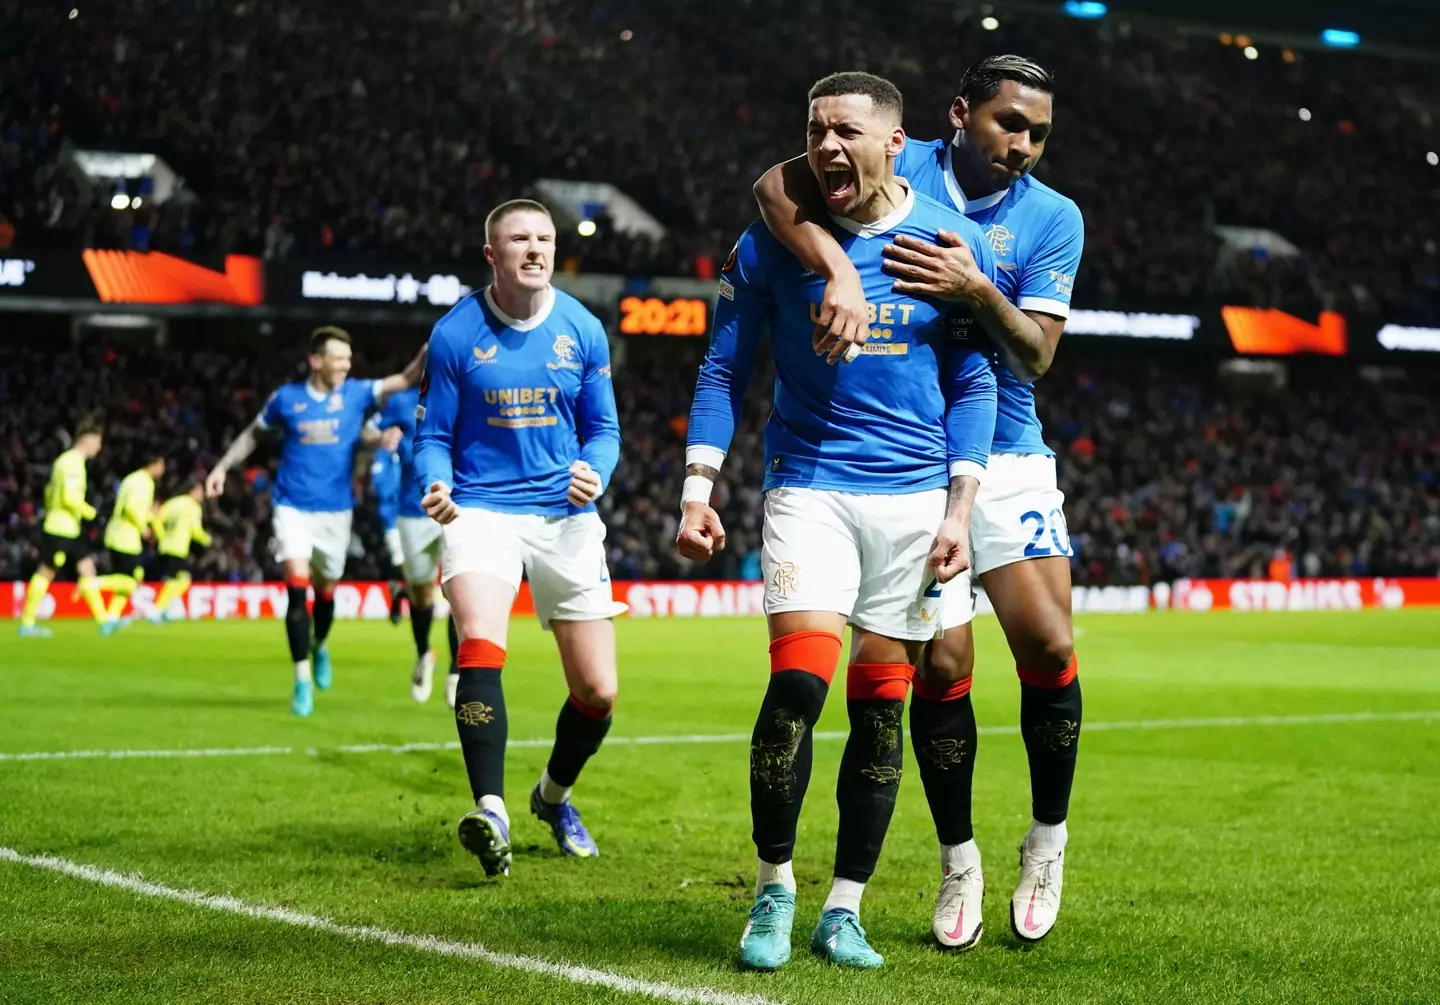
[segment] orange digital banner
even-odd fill
[[[1345,318],[1336,312],[1322,311],[1316,325],[1276,309],[1225,306],[1220,311],[1234,348],[1241,353],[1264,355],[1289,355],[1301,353],[1316,353],[1328,355],[1345,355],[1347,342]]]
[[[88,249],[81,255],[100,299],[108,303],[164,304],[214,303],[241,306],[258,306],[264,304],[264,268],[260,258],[242,255],[226,255],[224,272],[220,272],[176,257],[156,252],[115,251]]]
[[[1137,614],[1160,608],[1197,613],[1222,610],[1246,612],[1386,609],[1440,606],[1440,578],[1343,578],[1282,581],[1258,580],[1193,579],[1145,586],[1074,586],[1071,603],[1076,614]],[[764,583],[747,581],[623,581],[613,583],[614,598],[627,605],[629,618],[699,618],[762,616]],[[197,583],[165,613],[178,620],[255,620],[283,618],[288,605],[285,584],[277,583]],[[379,620],[389,617],[388,584],[381,582],[348,582],[336,587],[336,618]],[[42,618],[89,618],[89,610],[68,582],[53,584],[40,613]],[[0,583],[0,617],[18,617],[23,607],[26,582]],[[152,615],[159,584],[142,584],[133,596],[130,614],[141,617]],[[533,601],[527,583],[522,585],[511,613],[516,616],[534,615]],[[991,613],[983,592],[978,599],[981,613]],[[439,614],[447,612],[442,598]]]
[[[1209,579],[1179,580],[1170,585],[1158,585],[1152,588],[1155,607],[1197,612],[1216,610],[1246,611],[1332,611],[1440,606],[1440,579],[1376,578],[1301,579],[1288,581]]]

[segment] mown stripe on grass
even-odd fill
[[[299,748],[278,746],[187,749],[136,749],[0,752],[0,762],[96,759],[145,759],[307,755],[434,752],[459,750],[458,741],[394,744],[366,744]],[[1362,712],[1285,716],[1222,717],[1086,722],[1082,732],[1353,724],[1372,722],[1425,721],[1440,719],[1440,710],[1395,712]],[[692,745],[749,742],[750,733],[671,735],[607,738],[605,746]],[[511,748],[549,748],[555,742],[550,738],[509,740]],[[980,735],[1008,735],[1017,733],[1015,725],[980,727]],[[845,739],[848,734],[842,731],[816,731],[814,739],[828,741]]]
[[[468,959],[494,966],[547,976],[577,984],[598,985],[624,992],[674,1002],[707,1005],[779,1005],[759,996],[683,986],[632,977],[579,965],[555,962],[544,958],[490,950],[479,944],[453,941],[433,936],[404,933],[370,926],[352,926],[297,910],[252,904],[234,897],[172,887],[133,875],[46,855],[28,855],[0,845],[0,860],[53,872],[100,885],[126,890],[141,896],[176,901],[189,906],[315,930],[355,941],[371,942],[441,955]]]

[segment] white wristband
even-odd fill
[[[710,478],[700,475],[687,475],[684,482],[682,492],[682,508],[686,503],[697,502],[707,505],[709,504],[713,482]]]

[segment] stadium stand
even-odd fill
[[[1269,577],[1271,561],[1283,552],[1295,576],[1440,576],[1440,379],[1424,371],[1383,380],[1362,380],[1346,361],[1293,365],[1288,387],[1267,392],[1232,386],[1190,357],[1065,351],[1059,361],[1040,387],[1040,414],[1057,455],[1075,552],[1073,575],[1079,584],[1138,584],[1192,576]],[[107,419],[107,445],[91,467],[91,497],[102,511],[140,448],[159,444],[171,459],[169,482],[206,469],[233,432],[251,419],[271,387],[300,375],[298,352],[276,340],[213,344],[198,339],[160,349],[142,342],[88,339],[76,345],[0,321],[0,580],[27,576],[39,542],[38,504],[50,459],[64,446],[63,432],[89,411],[102,410]],[[711,567],[696,569],[673,556],[687,414],[700,347],[632,353],[615,373],[625,447],[609,492],[601,499],[615,579],[757,578],[763,452],[759,441],[770,392],[765,370],[752,383],[749,407],[715,497],[731,536],[728,550]],[[276,453],[259,452],[243,478],[232,478],[213,525],[217,545],[197,558],[197,576],[229,581],[279,577],[269,549],[269,485]],[[355,373],[385,373],[407,360],[414,337],[361,337]],[[356,579],[379,579],[380,536],[371,504],[362,500],[357,530],[364,553],[353,555],[348,574]]]
[[[810,81],[843,65],[891,75],[907,96],[909,128],[920,137],[948,132],[944,114],[966,59],[1000,49],[1025,53],[1054,69],[1061,90],[1055,140],[1038,174],[1078,201],[1090,225],[1078,289],[1087,304],[1207,295],[1286,310],[1315,304],[1419,324],[1440,322],[1440,247],[1416,219],[1440,218],[1440,185],[1420,138],[1440,117],[1440,75],[1434,65],[1346,54],[1264,52],[1255,62],[1210,37],[1109,19],[1093,24],[1011,13],[998,33],[984,31],[969,8],[917,2],[876,6],[851,0],[826,5],[824,17],[774,17],[794,5],[758,0],[720,26],[707,5],[519,0],[479,4],[424,0],[398,8],[368,0],[338,4],[98,1],[58,23],[44,5],[0,0],[7,30],[0,51],[0,215],[26,246],[141,246],[165,250],[242,251],[273,256],[373,252],[454,258],[477,253],[479,220],[490,205],[543,177],[604,179],[632,195],[671,229],[658,244],[602,232],[590,241],[566,237],[567,268],[635,274],[704,274],[754,212],[747,190],[759,169],[799,148],[798,97]],[[185,178],[196,201],[118,212],[82,190],[60,165],[61,150],[74,143],[160,152]],[[1300,248],[1299,258],[1246,259],[1218,271],[1213,223],[1273,228]]]

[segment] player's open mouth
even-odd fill
[[[824,167],[822,171],[822,182],[827,200],[834,202],[843,202],[851,198],[855,193],[853,171],[848,165],[838,164],[831,164]]]
[[[543,273],[545,268],[543,263],[535,262],[528,262],[520,265],[520,271],[527,272]]]

